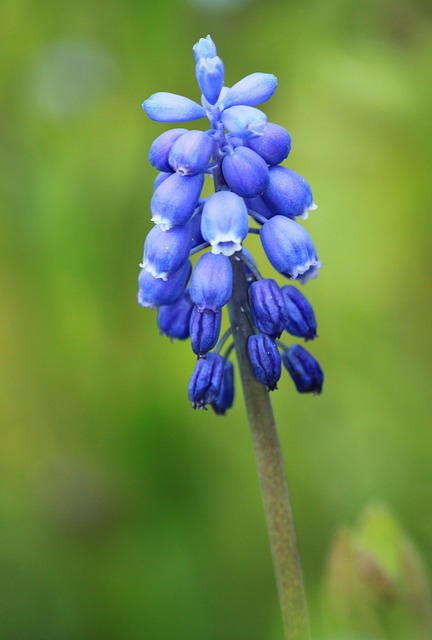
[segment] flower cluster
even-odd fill
[[[302,176],[281,164],[290,154],[292,137],[283,127],[267,121],[267,115],[255,107],[273,96],[277,83],[275,76],[267,73],[253,73],[230,87],[224,86],[224,65],[211,38],[207,36],[193,46],[198,84],[202,93],[201,104],[182,96],[159,91],[143,102],[143,109],[153,121],[181,123],[207,117],[210,123],[209,131],[170,128],[155,139],[149,151],[149,161],[159,171],[150,205],[154,226],[146,237],[139,281],[138,301],[141,306],[157,308],[157,320],[161,333],[173,339],[189,339],[198,361],[189,384],[189,397],[194,408],[205,408],[208,404],[221,415],[232,405],[234,394],[233,366],[229,359],[232,346],[221,356],[221,350],[234,327],[220,338],[223,307],[233,299],[233,260],[243,259],[249,286],[249,316],[253,331],[248,340],[247,349],[255,378],[270,390],[276,389],[283,363],[299,392],[321,393],[323,374],[319,364],[308,351],[299,345],[285,346],[279,341],[282,331],[309,341],[316,337],[316,321],[313,309],[303,294],[293,285],[279,286],[274,279],[262,278],[251,255],[242,245],[249,232],[259,233],[263,248],[271,264],[280,274],[303,283],[316,276],[320,265],[311,236],[297,220],[307,218],[309,211],[316,208],[310,187]],[[215,192],[205,199],[201,196],[206,173],[214,178]],[[202,252],[192,271],[190,256]]]

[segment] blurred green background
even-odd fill
[[[432,8],[429,0],[302,0],[243,0],[77,1],[72,4],[30,0],[3,0],[0,6],[0,217],[1,223],[0,396],[0,637],[9,640],[100,639],[277,640],[282,632],[254,459],[239,388],[234,409],[224,418],[190,409],[186,389],[195,360],[189,346],[159,336],[153,312],[138,307],[135,297],[144,236],[151,227],[149,205],[155,173],[146,160],[151,141],[167,127],[147,120],[140,103],[154,91],[165,90],[198,99],[191,46],[210,32],[225,63],[227,85],[254,71],[272,72],[279,78],[278,92],[264,108],[270,120],[286,126],[294,140],[288,165],[309,179],[319,208],[307,222],[324,266],[318,279],[307,284],[306,293],[316,308],[320,337],[310,348],[325,370],[325,388],[321,397],[300,397],[286,375],[273,397],[288,474],[316,638],[343,638],[325,627],[320,591],[334,534],[342,524],[352,524],[365,505],[376,500],[386,503],[415,541],[429,572],[432,567],[431,290]],[[265,276],[274,273],[259,256]],[[261,256],[255,237],[248,247]]]

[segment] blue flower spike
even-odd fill
[[[322,368],[309,352],[298,345],[286,346],[277,339],[284,333],[307,341],[316,338],[317,323],[312,305],[296,287],[261,276],[253,256],[245,246],[251,232],[258,233],[266,256],[281,277],[304,283],[316,276],[321,265],[311,236],[297,220],[307,218],[309,211],[316,208],[310,186],[300,174],[282,164],[290,155],[292,143],[290,134],[283,126],[268,121],[266,114],[257,107],[272,97],[277,87],[277,78],[271,73],[255,72],[225,87],[225,69],[212,38],[208,35],[194,44],[195,74],[201,96],[200,101],[164,91],[155,93],[144,101],[143,108],[149,119],[164,123],[185,123],[207,117],[210,127],[199,129],[183,128],[182,124],[161,133],[150,146],[148,157],[150,164],[158,171],[150,204],[152,227],[145,240],[137,297],[139,305],[157,309],[157,324],[161,333],[173,340],[189,340],[198,361],[189,383],[189,400],[194,408],[206,408],[209,404],[216,415],[224,415],[234,402],[234,368],[229,356],[233,351],[233,334],[240,329],[232,324],[221,338],[224,306],[238,304],[238,286],[245,287],[241,309],[251,330],[244,342],[255,379],[270,390],[276,389],[284,364],[300,393],[320,393],[323,380]],[[214,179],[215,192],[204,197],[202,192],[206,174]],[[236,281],[239,264],[244,271],[243,285]],[[230,340],[224,356],[220,350]]]

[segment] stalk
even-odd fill
[[[309,622],[299,553],[283,459],[268,390],[254,378],[247,351],[247,339],[253,332],[248,315],[250,318],[246,276],[243,262],[233,255],[231,259],[233,270],[233,294],[229,304],[229,312],[231,324],[234,330],[234,341],[255,454],[267,526],[281,609],[286,640],[310,640]]]

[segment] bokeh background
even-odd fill
[[[198,38],[210,32],[225,63],[227,85],[256,70],[276,73],[280,87],[265,109],[270,120],[286,126],[293,138],[293,150],[286,164],[309,179],[319,208],[306,222],[324,265],[319,277],[305,287],[318,315],[319,339],[310,346],[326,372],[323,396],[301,398],[286,375],[273,397],[293,501],[315,637],[342,638],[324,625],[320,594],[333,537],[341,525],[352,525],[366,504],[380,500],[394,512],[419,549],[429,574],[432,566],[431,278],[432,14],[430,0],[272,0],[161,0],[157,2],[78,0],[72,4],[30,0],[3,0],[0,6],[0,217],[1,223],[0,392],[0,637],[9,640],[102,640],[120,639],[256,640],[280,638],[282,632],[254,460],[240,389],[233,410],[224,418],[190,409],[186,389],[195,360],[188,345],[159,337],[154,312],[137,307],[136,282],[144,237],[151,227],[149,205],[155,173],[147,161],[148,147],[165,126],[147,120],[140,103],[154,91],[165,90],[199,99],[191,47]],[[254,240],[249,243],[266,275],[271,275]]]

